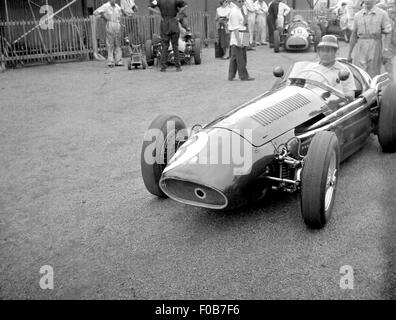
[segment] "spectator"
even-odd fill
[[[394,1],[390,0],[386,1],[387,0],[382,0],[381,2],[376,5],[379,7],[385,10],[387,10],[392,23],[392,30],[390,44],[389,49],[389,53],[388,55],[384,55],[382,60],[385,70],[389,75],[393,82],[394,80],[394,58],[396,54],[396,27],[395,29],[396,21],[396,9]]]
[[[276,0],[279,1],[278,15],[277,18],[277,28],[282,29],[284,29],[285,25],[285,17],[290,13],[291,9],[288,5],[283,2],[283,0]]]
[[[249,43],[249,34],[246,27],[245,22],[245,18],[242,11],[242,8],[246,0],[236,0],[237,5],[232,8],[230,13],[229,24],[229,29],[231,33],[231,37],[230,41],[231,47],[231,53],[229,69],[228,80],[233,81],[238,71],[239,78],[243,81],[249,81],[255,79],[250,77],[246,68],[247,62],[247,57],[246,50]]]
[[[365,7],[357,13],[354,18],[354,24],[350,42],[350,46],[348,56],[348,60],[364,70],[372,77],[380,74],[383,58],[387,58],[391,57],[390,44],[392,29],[392,25],[388,15],[385,11],[375,6],[375,0],[364,0]],[[382,39],[382,35],[384,35],[384,39]]]
[[[255,2],[256,10],[257,34],[256,44],[260,45],[267,45],[267,19],[268,7],[265,1],[263,0],[258,0]]]
[[[245,5],[244,5],[246,10],[245,14],[247,15],[248,28],[249,36],[249,48],[247,49],[253,49],[251,48],[255,46],[254,39],[255,26],[256,18],[256,7],[253,0],[245,0]]]
[[[231,10],[231,7],[228,0],[220,0],[220,6],[216,10],[216,28],[218,32],[218,40],[219,46],[223,54],[222,59],[229,59],[228,52],[230,44],[230,34],[228,28],[228,23]]]
[[[347,43],[349,42],[348,35],[348,17],[347,6],[346,2],[342,2],[340,8],[339,6],[336,10],[336,14],[339,19],[340,27],[341,31],[342,30],[344,38]]]
[[[109,67],[114,67],[114,61],[116,66],[123,66],[122,58],[121,43],[121,28],[120,19],[122,15],[121,9],[119,5],[115,3],[115,0],[110,0],[94,11],[94,15],[103,18],[106,22],[106,44],[108,55],[107,62]]]

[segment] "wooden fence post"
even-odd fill
[[[103,56],[98,53],[98,48],[97,43],[96,32],[97,20],[95,16],[93,14],[91,17],[90,15],[91,27],[91,32],[92,38],[91,36],[92,41],[93,55],[95,60],[102,61],[106,60],[105,59]]]
[[[0,72],[4,72],[6,68],[5,65],[5,58],[3,54],[1,54],[0,57]]]

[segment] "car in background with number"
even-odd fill
[[[279,52],[281,47],[283,47],[288,51],[301,51],[308,50],[312,45],[316,53],[317,44],[320,42],[321,36],[321,31],[318,25],[314,24],[310,24],[303,19],[301,15],[297,15],[293,18],[292,22],[287,25],[284,30],[279,29],[275,30],[274,35],[274,52]]]

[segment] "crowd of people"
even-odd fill
[[[230,59],[228,75],[228,80],[233,81],[237,73],[242,81],[254,80],[249,74],[246,68],[247,62],[247,50],[253,50],[255,46],[268,44],[273,45],[273,30],[285,27],[285,18],[291,10],[283,0],[273,0],[268,4],[263,0],[220,0],[220,5],[216,10],[217,42],[222,51],[222,59]],[[348,54],[348,60],[366,71],[372,77],[381,73],[382,64],[393,80],[393,59],[396,53],[396,37],[395,26],[396,10],[394,0],[363,0],[361,3],[362,9],[354,15]],[[120,20],[123,15],[128,16],[134,15],[138,9],[134,0],[121,0],[120,5],[114,0],[110,0],[94,11],[94,15],[101,17],[106,21],[106,43],[108,51],[108,63],[110,67],[123,65],[121,49],[121,36],[122,32]],[[179,14],[185,10],[187,3],[182,0],[152,0],[150,7],[158,9],[158,13],[162,16],[160,29],[162,42],[161,71],[166,71],[168,50],[171,43],[174,51],[176,70],[181,71],[180,61],[178,57],[178,43],[181,27],[185,21],[179,18]],[[346,7],[346,2],[341,1],[335,10],[340,19],[340,27],[343,31],[347,29],[351,18]],[[334,40],[326,39],[319,48],[327,47],[324,43],[330,43]],[[393,6],[393,10],[382,10]]]
[[[267,34],[269,37],[269,43],[272,48],[273,45],[273,39],[272,35],[275,29],[284,27],[285,23],[285,17],[290,13],[291,9],[285,2],[284,0],[274,0],[267,4],[267,2],[263,0],[244,0],[241,8],[245,21],[246,30],[249,32],[249,44],[246,50],[254,50],[254,47],[260,45],[267,45]],[[230,44],[230,31],[228,27],[228,22],[230,18],[231,10],[234,7],[239,7],[239,1],[224,0],[220,0],[220,5],[216,10],[216,24],[217,36],[216,40],[223,54],[221,59],[228,59],[229,55],[228,51]]]
[[[255,50],[254,47],[258,45],[267,45],[267,29],[268,27],[269,43],[270,47],[273,47],[273,33],[275,29],[284,28],[285,22],[285,17],[290,13],[291,9],[283,0],[276,0],[272,1],[268,4],[263,0],[238,0],[234,1],[226,0],[220,0],[220,5],[216,10],[216,15],[217,43],[222,54],[222,59],[230,59],[229,73],[228,78],[231,82],[234,79],[237,71],[241,80],[246,81],[254,80],[254,78],[250,77],[246,69],[247,59],[246,50]]]

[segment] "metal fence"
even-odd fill
[[[13,66],[20,64],[42,63],[93,58],[96,52],[106,56],[105,25],[103,19],[88,18],[74,18],[54,20],[53,28],[43,30],[39,25],[39,21],[20,21],[0,22],[0,60],[8,66]],[[152,39],[153,34],[159,34],[161,17],[155,15],[145,16],[126,17],[122,19],[123,31],[123,39],[128,36],[132,43],[142,44],[148,39]],[[195,35],[201,37],[206,43],[215,38],[215,27],[214,14],[203,12],[194,12],[189,15],[188,24]],[[124,48],[126,44],[124,40],[122,44]]]
[[[0,22],[0,46],[3,59],[7,65],[12,65],[29,63],[42,63],[54,61],[88,58],[92,52],[91,22],[89,18],[71,18],[69,19],[55,20],[51,29],[43,30],[39,27],[37,21],[22,21]]]

